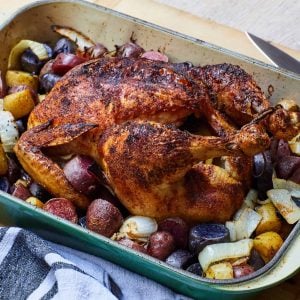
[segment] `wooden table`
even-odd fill
[[[243,33],[235,29],[218,24],[212,21],[205,20],[176,9],[170,7],[151,0],[88,0],[91,2],[99,4],[119,11],[127,14],[174,30],[179,32],[184,33],[229,49],[269,63],[269,62],[250,42]],[[300,300],[300,274],[275,287],[265,291],[254,299],[290,300]],[[0,0],[0,23],[2,22],[19,8],[24,5],[36,1],[26,0]],[[278,47],[300,60],[300,52],[280,46]]]

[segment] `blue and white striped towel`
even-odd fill
[[[85,300],[102,299],[106,300],[115,299],[160,299],[167,300],[171,299],[184,300],[188,298],[174,293],[168,289],[139,275],[135,274],[102,259],[62,246],[46,241],[29,231],[23,229],[12,227],[8,228],[2,227],[0,230],[0,300],[12,299],[16,300],[23,299],[34,300],[38,299]]]

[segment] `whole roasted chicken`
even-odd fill
[[[114,57],[97,59],[78,66],[67,73],[56,85],[41,104],[36,107],[30,115],[28,123],[28,130],[23,134],[15,147],[16,155],[26,171],[38,182],[48,189],[55,196],[68,198],[81,208],[86,208],[91,200],[76,191],[68,181],[59,165],[52,161],[46,153],[62,155],[71,153],[88,155],[94,158],[102,167],[111,187],[125,207],[133,214],[150,216],[160,219],[172,216],[178,216],[190,222],[209,221],[227,221],[240,206],[250,182],[251,164],[251,156],[264,150],[269,146],[269,133],[281,138],[290,138],[299,132],[299,112],[288,112],[281,108],[273,109],[261,90],[247,73],[237,66],[225,64],[202,67],[194,67],[187,64],[173,64],[141,58],[122,58]],[[215,135],[211,136],[194,135],[178,128],[190,115],[206,119]],[[203,163],[209,158],[219,158],[217,163]]]

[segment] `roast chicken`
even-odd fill
[[[251,156],[264,150],[269,146],[270,140],[268,133],[288,139],[299,132],[299,112],[288,112],[281,108],[272,108],[264,95],[251,76],[237,66],[225,64],[202,67],[194,67],[187,64],[173,64],[141,58],[102,58],[79,65],[67,73],[55,86],[43,102],[36,106],[29,117],[28,129],[21,137],[15,147],[16,155],[26,171],[38,182],[56,196],[68,198],[81,208],[86,208],[91,200],[76,191],[66,178],[61,168],[47,155],[50,149],[51,155],[78,154],[88,155],[95,159],[103,169],[111,188],[125,207],[133,214],[150,216],[159,219],[174,216],[181,217],[189,222],[218,221],[225,222],[238,209],[249,186],[251,174]],[[215,136],[206,136],[194,135],[179,128],[189,115],[206,119]],[[218,164],[205,164],[204,160],[220,157]]]

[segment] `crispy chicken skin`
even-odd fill
[[[243,149],[243,136],[250,138],[246,128],[237,134],[226,138],[198,136],[179,130],[173,126],[147,122],[131,122],[113,126],[104,133],[100,139],[99,146],[99,153],[103,160],[102,164],[111,186],[126,207],[129,207],[131,212],[138,215],[145,215],[161,219],[172,216],[179,216],[190,222],[209,221],[224,221],[229,219],[241,204],[244,194],[242,183],[231,176],[222,168],[212,165],[207,165],[198,162],[206,159],[226,155],[240,155],[246,152],[250,155],[251,147]]]
[[[268,147],[269,139],[265,129],[269,129],[269,115],[260,121],[260,113],[268,115],[269,103],[251,77],[239,68],[231,65],[220,65],[195,68],[188,66],[134,58],[102,58],[75,67],[60,80],[42,103],[37,106],[30,115],[28,123],[29,130],[23,134],[15,147],[15,152],[26,171],[38,182],[47,188],[53,195],[68,198],[81,208],[86,208],[91,200],[81,194],[77,193],[65,177],[63,171],[46,155],[44,150],[59,154],[75,153],[89,155],[102,165],[113,189],[121,201],[131,213],[161,218],[169,216],[180,216],[189,221],[226,221],[241,204],[250,175],[252,161],[244,155],[250,156],[260,152]],[[191,114],[205,117],[215,132],[220,137],[205,137],[193,136],[167,124],[178,126]],[[205,165],[201,160],[228,155],[224,168],[213,165]],[[287,131],[284,127],[299,128],[299,119],[297,115],[292,124],[288,118],[273,130],[282,132]]]

